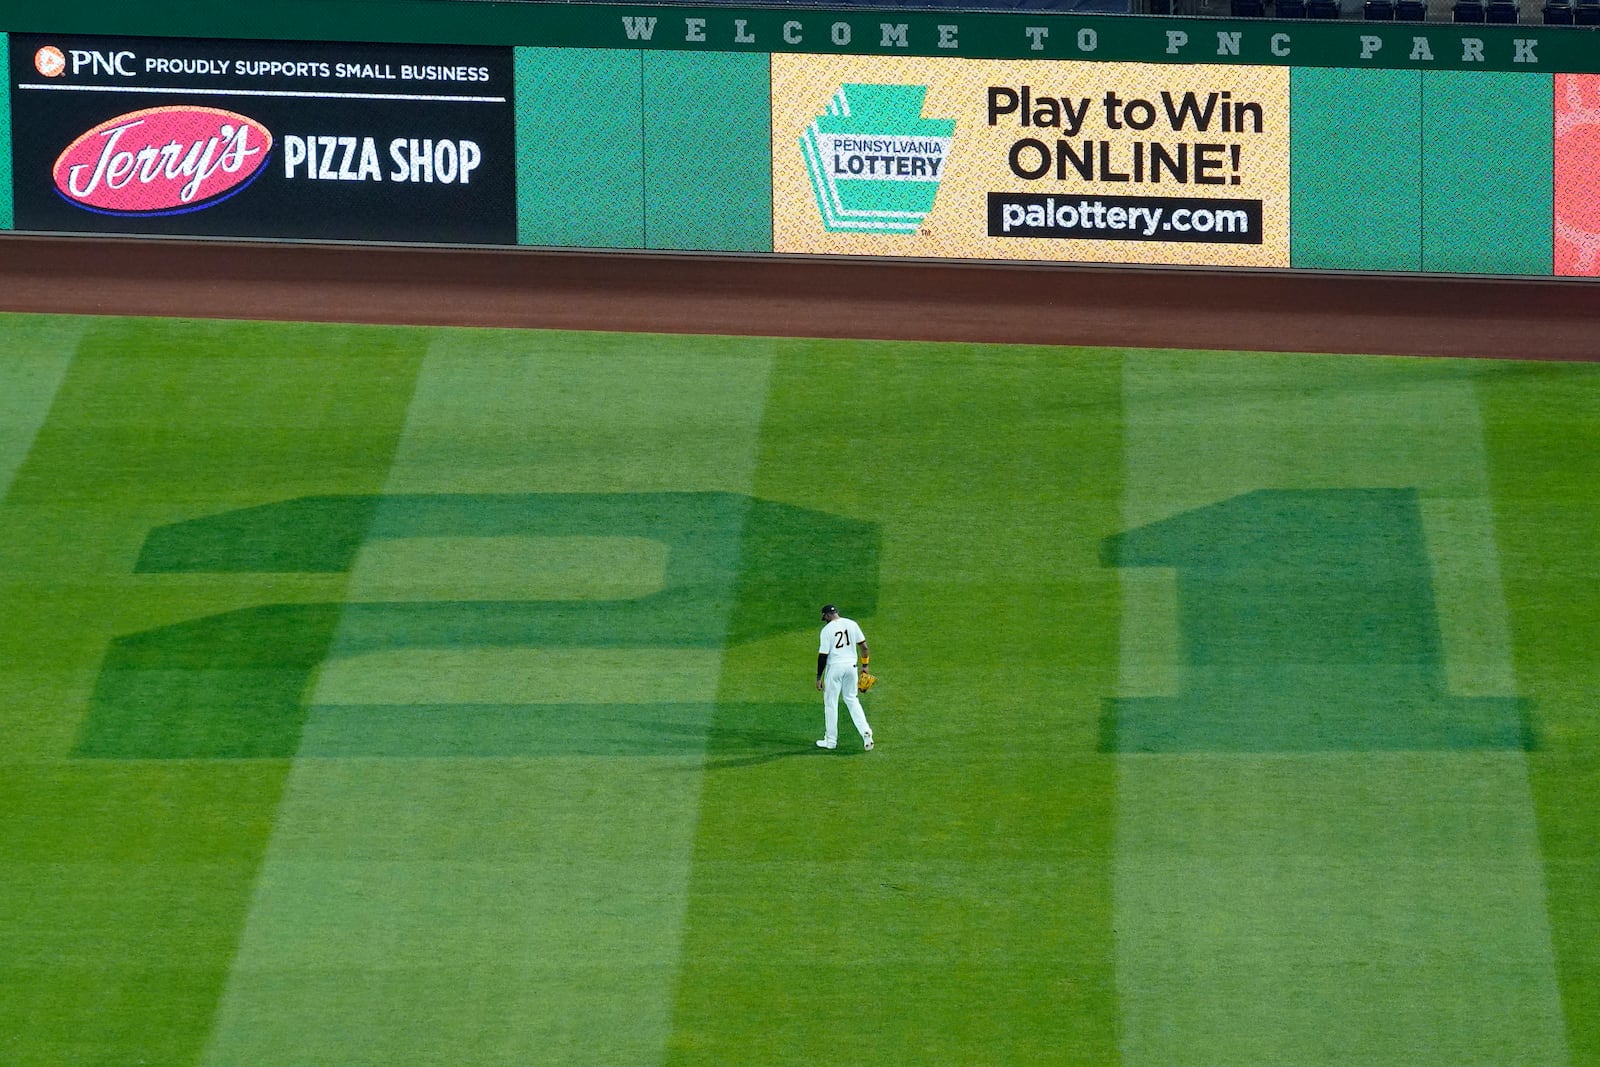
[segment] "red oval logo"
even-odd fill
[[[134,111],[103,122],[74,140],[57,159],[52,170],[56,189],[65,199],[87,210],[114,215],[163,215],[194,211],[214,204],[243,189],[265,166],[274,140],[269,130],[254,119],[225,110],[193,106],[166,106]]]

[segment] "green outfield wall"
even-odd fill
[[[13,225],[12,218],[12,200],[11,157],[9,146],[11,142],[9,94],[0,94],[0,229],[11,229]],[[5,34],[0,32],[0,65],[8,64],[8,42]]]
[[[0,112],[12,149],[0,163],[0,223],[16,231],[635,250],[1549,276],[1600,274],[1600,200],[1587,177],[1600,167],[1600,40],[1584,28],[1174,19],[1056,14],[325,0],[226,12],[175,4],[76,3],[45,10],[0,0],[11,82]]]

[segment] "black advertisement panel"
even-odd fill
[[[16,227],[21,230],[459,244],[515,244],[516,222],[512,52],[511,48],[65,37],[13,35],[10,43]]]

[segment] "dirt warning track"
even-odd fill
[[[1600,359],[1600,289],[1596,282],[1069,267],[770,257],[724,257],[39,237],[0,237],[0,310],[12,311],[782,336],[1585,360]]]

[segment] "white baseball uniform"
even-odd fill
[[[863,632],[853,620],[839,616],[822,627],[818,655],[827,655],[824,677],[825,742],[830,746],[837,743],[838,701],[842,696],[853,723],[865,741],[871,737],[871,730],[857,694],[858,679],[856,646],[866,641]]]

